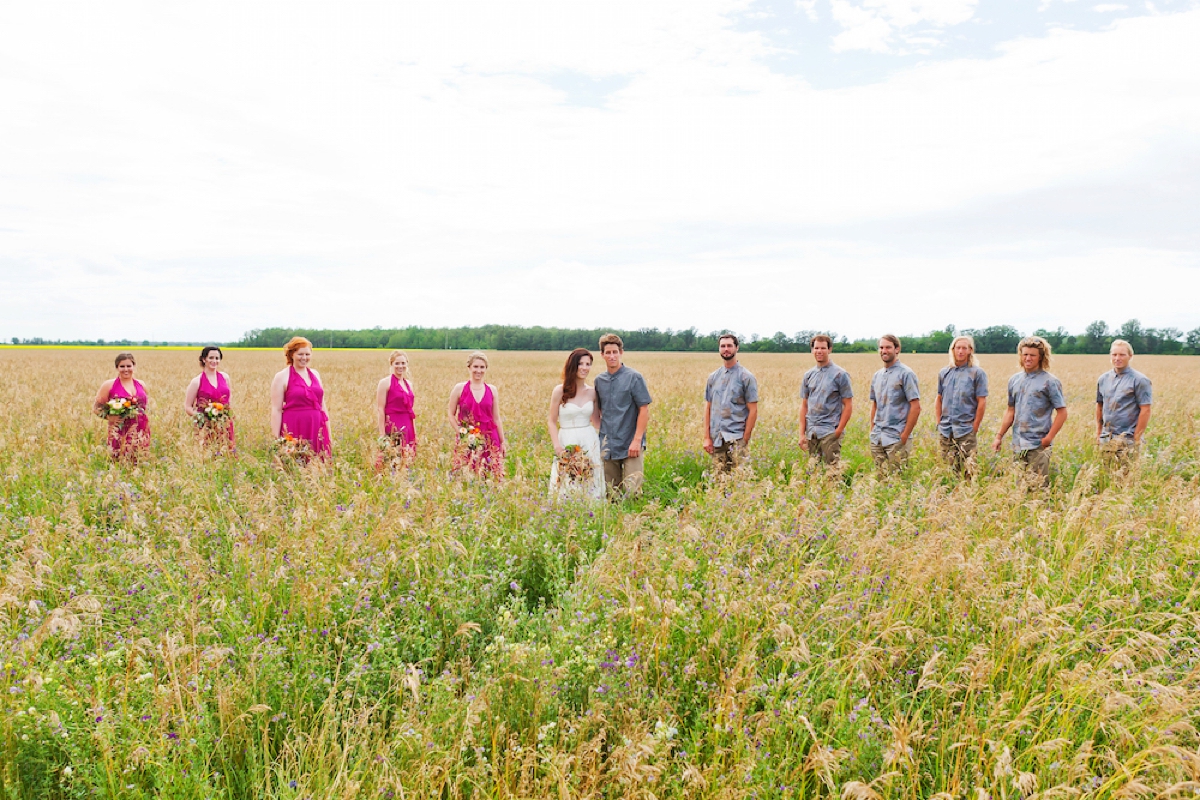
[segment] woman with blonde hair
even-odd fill
[[[271,431],[276,438],[292,438],[307,442],[313,453],[325,458],[331,454],[332,442],[328,411],[323,386],[318,372],[309,366],[313,354],[311,341],[299,336],[292,338],[283,349],[288,366],[273,377],[271,388]]]
[[[408,356],[404,351],[396,350],[389,355],[390,374],[377,383],[376,404],[377,428],[380,436],[390,438],[395,445],[405,448],[414,448],[417,442],[414,423],[415,415],[415,396],[408,367]]]
[[[447,408],[448,418],[458,437],[452,462],[452,470],[456,472],[465,467],[480,475],[503,476],[503,457],[506,443],[500,412],[498,393],[494,386],[483,381],[489,364],[484,352],[476,351],[469,355],[467,365],[470,375],[469,380],[457,383],[451,391]]]

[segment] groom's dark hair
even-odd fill
[[[624,350],[623,343],[620,337],[614,333],[608,333],[599,338],[599,345],[602,355],[606,345],[617,345],[621,352]]]

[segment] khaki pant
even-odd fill
[[[712,455],[716,472],[721,473],[734,469],[742,463],[746,456],[746,450],[741,440],[723,442],[720,446],[714,446]]]
[[[1116,468],[1128,466],[1137,460],[1139,453],[1139,445],[1131,438],[1122,437],[1099,442],[1099,449],[1106,464]]]
[[[629,457],[624,459],[610,460],[603,460],[603,470],[610,497],[622,493],[628,497],[636,496],[640,493],[644,479],[644,456],[640,454],[637,458]]]
[[[902,469],[911,454],[912,444],[911,437],[907,443],[896,442],[890,445],[878,445],[873,443],[869,446],[871,454],[877,468],[882,472]]]
[[[960,472],[967,471],[968,464],[973,461],[977,450],[977,435],[974,431],[962,436],[956,437],[939,435],[939,452],[945,463]]]
[[[841,436],[835,433],[831,433],[821,437],[809,434],[807,452],[812,457],[819,458],[825,465],[835,465],[840,461],[841,441]]]
[[[1039,446],[1038,448],[1015,452],[1015,460],[1023,464],[1030,473],[1037,475],[1044,479],[1048,479],[1050,470],[1050,447]]]

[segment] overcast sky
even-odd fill
[[[821,328],[854,337],[1000,324],[1080,330],[1093,319],[1195,329],[1200,318],[1200,1],[838,0],[498,3],[6,3],[0,16],[0,337],[232,340],[251,328],[277,326],[349,327],[486,324],[734,329],[744,334]]]

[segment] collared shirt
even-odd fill
[[[1049,432],[1052,426],[1053,410],[1066,407],[1061,381],[1043,369],[1032,373],[1020,372],[1012,376],[1008,383],[1008,405],[1015,408],[1013,430],[1013,449],[1018,452],[1036,449],[1041,446],[1042,440]]]
[[[920,398],[918,381],[914,372],[897,360],[890,366],[878,370],[872,378],[869,399],[876,403],[876,412],[870,435],[870,443],[887,447],[898,442],[906,425],[911,402]]]
[[[1113,369],[1104,373],[1098,378],[1096,402],[1102,406],[1102,421],[1101,440],[1133,438],[1142,405],[1152,404],[1152,382],[1143,374],[1128,366],[1122,373]]]
[[[845,399],[854,398],[848,371],[830,362],[823,366],[814,366],[807,371],[802,380],[800,395],[802,399],[808,400],[806,419],[806,436],[821,438],[835,432],[840,421]]]
[[[988,379],[986,374],[980,367],[968,365],[960,367],[951,365],[939,371],[937,393],[941,398],[941,416],[938,422],[938,431],[942,436],[957,438],[972,433],[979,403],[977,399],[988,396]]]
[[[623,365],[615,373],[603,372],[595,379],[594,384],[601,411],[600,437],[602,458],[606,460],[622,460],[628,457],[628,449],[633,441],[636,430],[639,409],[652,403],[644,377],[640,373]],[[642,448],[646,447],[646,438],[643,433]]]
[[[727,442],[742,440],[749,412],[748,403],[758,403],[758,390],[756,378],[740,363],[728,368],[723,366],[714,371],[708,378],[705,391],[705,401],[711,404],[710,412],[709,433],[715,447]]]

